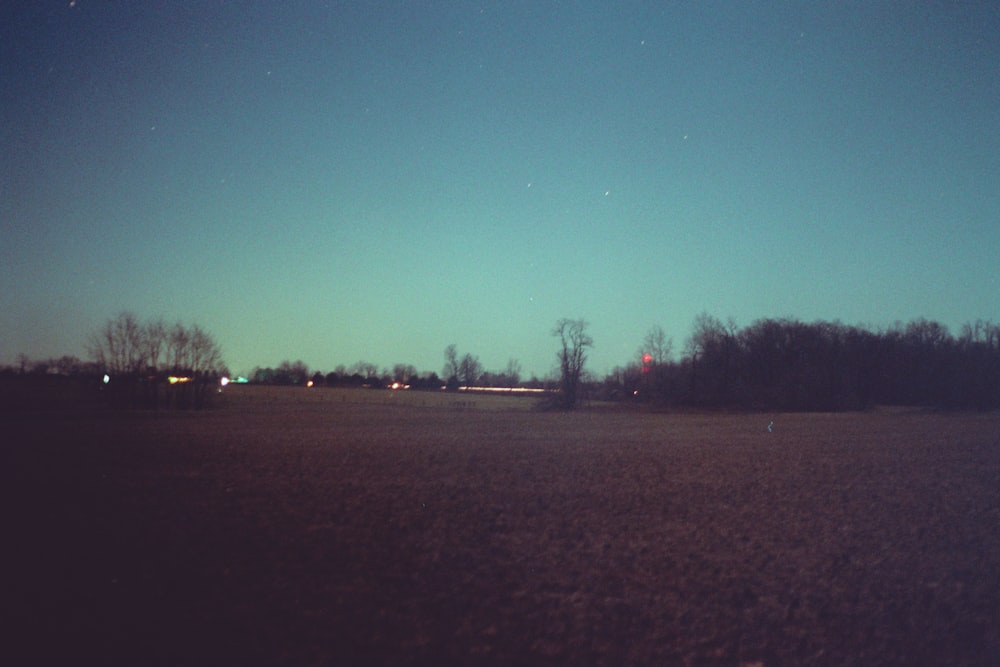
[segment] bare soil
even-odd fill
[[[3,664],[203,665],[238,664],[327,665],[1000,665],[1000,415],[884,410],[864,414],[672,415],[593,409],[573,414],[531,412],[523,399],[480,397],[469,403],[384,392],[269,393],[241,387],[218,409],[201,413],[32,412],[2,415],[3,597]]]

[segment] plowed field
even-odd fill
[[[326,390],[275,392],[239,387],[216,409],[200,413],[44,413],[3,416],[4,615],[6,664],[201,665],[807,665],[1000,664],[1000,416],[884,409],[862,414],[646,414],[593,408],[572,414],[531,411],[527,399]]]

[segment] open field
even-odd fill
[[[866,414],[649,414],[599,409],[573,414],[532,412],[528,398],[237,387],[216,410],[199,413],[24,413],[3,415],[4,627],[10,638],[0,652],[29,651],[30,660],[1,659],[6,664],[206,665],[235,664],[340,665],[797,665],[1000,664],[1000,414],[932,414],[889,408]]]

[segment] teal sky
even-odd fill
[[[680,348],[701,311],[745,325],[758,318],[787,316],[880,326],[924,316],[956,329],[967,320],[1000,318],[1000,4],[975,2],[453,3],[228,2],[122,3],[40,0],[0,9],[0,361],[85,353],[88,335],[119,311],[200,325],[215,335],[233,372],[299,359],[324,372],[362,360],[441,372],[445,345],[478,355],[487,369],[500,370],[511,356],[540,377],[554,369],[556,344],[549,331],[559,317],[586,318],[595,342],[589,367],[598,374],[631,360],[648,328],[660,324]]]

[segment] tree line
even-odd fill
[[[410,364],[397,364],[388,370],[364,361],[326,373],[311,370],[301,361],[285,361],[275,368],[255,368],[249,381],[260,384],[368,387],[406,386],[413,389],[456,390],[462,387],[522,387],[558,390],[548,401],[555,407],[571,409],[587,398],[644,403],[663,408],[676,407],[808,411],[866,410],[878,404],[985,410],[1000,408],[1000,325],[981,320],[964,324],[956,337],[943,324],[921,318],[881,330],[824,321],[807,323],[791,318],[757,320],[744,329],[704,313],[696,317],[679,359],[672,358],[673,342],[658,325],[650,330],[642,341],[634,361],[617,367],[601,380],[586,371],[587,352],[594,344],[584,319],[560,319],[550,333],[559,341],[556,347],[557,375],[544,379],[522,380],[520,363],[513,357],[501,371],[488,371],[472,353],[459,354],[456,344],[445,347],[442,373],[420,372]],[[89,349],[95,361],[85,362],[70,356],[35,362],[20,354],[17,367],[0,368],[2,374],[94,376],[105,372],[116,379],[105,388],[114,403],[140,407],[159,404],[165,397],[184,406],[199,407],[208,399],[205,389],[227,373],[215,338],[198,326],[165,325],[162,320],[143,322],[128,311],[110,320],[91,337]],[[167,376],[183,380],[184,387],[167,394],[162,388]]]
[[[109,405],[120,408],[203,408],[209,403],[222,376],[228,375],[220,348],[213,336],[198,325],[187,326],[179,322],[169,326],[162,320],[142,321],[132,312],[124,311],[108,321],[90,337],[87,348],[94,361],[82,363],[74,357],[65,356],[49,362],[35,362],[32,366],[32,375],[56,374],[83,378],[97,386]],[[22,372],[29,361],[22,354],[18,361]]]
[[[461,387],[519,387],[542,383],[536,378],[523,383],[521,379],[521,364],[515,359],[510,359],[504,371],[487,371],[477,356],[468,353],[460,357],[455,344],[446,346],[444,353],[445,363],[441,376],[435,371],[421,372],[414,365],[399,363],[390,368],[379,369],[378,365],[362,360],[350,366],[340,365],[330,372],[311,371],[303,361],[283,361],[276,367],[256,367],[248,378],[251,383],[273,385],[296,385],[381,388],[402,384],[411,389],[457,390]]]
[[[501,371],[487,371],[477,356],[470,353],[460,354],[456,344],[449,344],[444,350],[444,364],[441,376],[434,372],[419,372],[414,365],[397,364],[380,372],[377,365],[361,361],[350,367],[340,365],[331,373],[313,372],[300,360],[293,362],[286,360],[276,367],[256,367],[248,380],[254,384],[379,388],[404,386],[410,389],[441,390],[456,391],[464,387],[525,388],[559,390],[551,406],[569,409],[576,407],[584,395],[586,351],[594,342],[586,332],[587,322],[583,320],[560,319],[551,333],[560,340],[557,358],[559,365],[559,379],[522,379],[522,365],[512,357]]]
[[[169,326],[162,320],[143,322],[132,312],[124,311],[109,320],[90,336],[86,346],[92,360],[84,361],[70,354],[51,359],[31,360],[27,355],[19,354],[15,366],[0,367],[0,373],[7,375],[54,375],[72,377],[107,375],[111,378],[141,377],[148,378],[186,377],[192,379],[209,379],[213,381],[228,373],[220,347],[212,335],[198,325],[185,326],[181,321]]]
[[[424,389],[456,389],[460,386],[531,387],[559,390],[555,398],[547,399],[556,407],[571,409],[587,398],[647,404],[662,408],[822,411],[866,410],[877,404],[984,410],[1000,408],[1000,325],[981,320],[963,325],[958,336],[952,336],[945,325],[921,318],[880,330],[825,321],[808,323],[792,318],[764,318],[743,328],[705,313],[697,316],[679,358],[673,358],[673,342],[660,327],[653,327],[642,340],[634,361],[615,368],[601,380],[586,371],[587,351],[595,344],[583,319],[560,319],[551,332],[558,342],[556,349],[557,374],[549,379],[522,381],[520,364],[513,358],[502,372],[485,371],[475,354],[459,354],[456,344],[445,347],[443,373],[418,373],[414,366],[401,364],[380,372],[376,366],[362,361],[349,368],[340,365],[333,373],[310,375],[302,362],[285,362],[277,369],[257,369],[256,381],[280,384],[303,384],[311,378],[316,385],[384,387],[397,383]]]
[[[208,377],[217,377],[225,371],[220,348],[212,336],[196,324],[189,327],[180,322],[168,327],[162,319],[143,323],[133,313],[125,311],[109,321],[90,338],[89,350],[98,366],[113,375],[170,373],[171,375],[197,378]]]
[[[965,324],[954,338],[943,324],[922,318],[880,330],[823,321],[805,323],[795,319],[761,319],[744,328],[703,313],[696,318],[681,359],[671,360],[661,332],[654,330],[641,347],[638,361],[617,369],[603,382],[602,393],[670,406],[763,410],[830,411],[863,410],[879,404],[986,410],[1000,407],[1000,326],[982,320]]]

